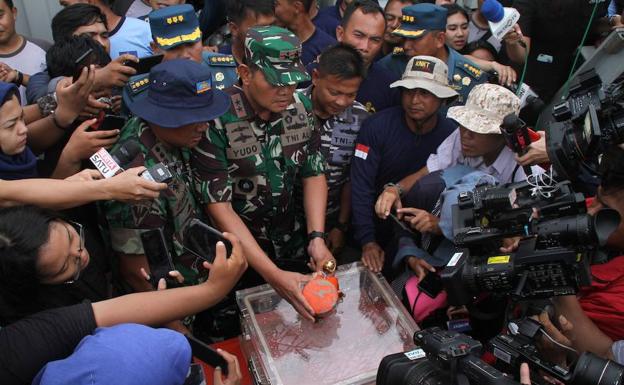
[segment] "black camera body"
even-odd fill
[[[376,385],[399,385],[403,384],[420,385],[439,385],[464,384],[469,383],[475,385],[519,385],[513,379],[483,361],[479,358],[483,349],[482,344],[468,336],[456,332],[443,330],[436,327],[415,332],[414,341],[420,348],[407,353],[401,353],[388,356],[383,359],[378,370]]]
[[[483,292],[512,297],[516,300],[543,298],[577,293],[580,287],[591,283],[590,264],[594,259],[599,245],[604,245],[608,237],[619,225],[619,214],[611,209],[600,210],[594,217],[587,214],[583,195],[573,191],[569,182],[560,183],[549,189],[548,194],[536,193],[535,188],[525,181],[498,186],[478,186],[474,191],[463,193],[453,208],[455,244],[462,248],[449,262],[441,275],[450,305],[466,305],[472,303],[473,297]],[[507,254],[498,252],[502,238],[524,236],[515,252]]]
[[[554,120],[547,129],[547,152],[557,176],[562,179],[575,180],[581,175],[593,176],[598,174],[597,170],[601,155],[607,147],[624,142],[624,74],[609,85],[604,85],[595,70],[591,69],[579,75],[576,83],[571,86],[568,99],[554,107],[552,113]]]
[[[532,238],[521,242],[516,252],[503,255],[502,253],[485,256],[472,254],[466,249],[456,255],[462,254],[441,272],[442,281],[447,293],[448,304],[457,306],[471,304],[475,296],[484,292],[505,296],[510,296],[515,300],[546,298],[577,293],[580,287],[591,284],[589,263],[592,253],[588,250],[576,250],[565,247],[556,247],[544,249],[536,248],[537,238]]]
[[[568,368],[548,361],[541,356],[536,346],[536,341],[543,329],[541,324],[531,318],[525,318],[511,323],[514,327],[514,333],[498,335],[489,341],[489,349],[497,359],[495,366],[501,370],[510,373],[518,373],[522,363],[528,363],[532,369],[537,369],[568,385],[621,384],[624,379],[624,367],[612,361],[601,358],[589,352],[582,353],[574,363]]]

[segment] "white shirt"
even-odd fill
[[[14,52],[8,55],[0,55],[0,61],[6,64],[12,68],[30,76],[43,71],[47,68],[46,57],[46,52],[38,45],[28,40],[24,36],[24,42],[20,48]],[[26,89],[23,85],[19,87],[22,105],[26,105]]]
[[[518,182],[526,180],[526,176],[522,167],[518,167],[514,175],[517,164],[515,160],[515,155],[509,147],[505,146],[497,158],[491,165],[487,166],[481,157],[465,157],[462,152],[460,133],[459,127],[445,139],[439,146],[435,154],[430,155],[427,161],[427,168],[430,173],[448,168],[459,164],[471,167],[477,170],[482,171],[497,178],[500,183]],[[538,174],[544,171],[538,166],[532,166],[532,170],[533,174]]]

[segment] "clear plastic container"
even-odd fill
[[[237,300],[241,310],[243,334],[241,344],[249,363],[250,370],[257,384],[278,385],[374,384],[379,363],[384,356],[414,348],[413,335],[418,328],[382,276],[371,272],[359,263],[339,267],[336,273],[342,291],[345,295],[333,313],[314,323],[301,318],[288,302],[284,301],[268,284],[237,292]]]

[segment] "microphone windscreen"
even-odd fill
[[[504,16],[504,9],[502,5],[496,0],[485,0],[480,10],[482,15],[489,21],[494,23],[498,22],[502,20]]]

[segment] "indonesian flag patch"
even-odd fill
[[[360,158],[366,161],[370,147],[359,143],[357,144],[356,145],[355,152],[355,156]]]

